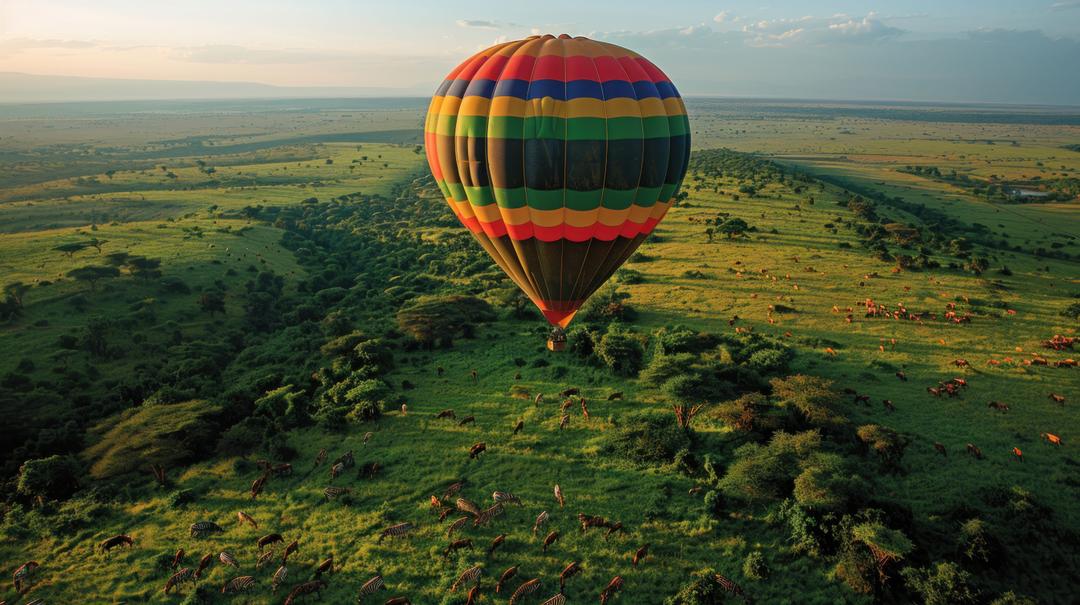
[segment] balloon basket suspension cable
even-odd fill
[[[552,328],[547,341],[547,348],[552,351],[558,352],[564,350],[566,345],[566,334],[563,328],[556,326]]]

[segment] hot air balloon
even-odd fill
[[[451,71],[433,96],[425,122],[425,149],[432,174],[455,215],[557,330],[566,327],[582,304],[631,256],[672,206],[686,172],[690,147],[689,124],[685,106],[674,85],[660,69],[642,56],[616,45],[563,34],[537,36],[495,45],[472,56]]]

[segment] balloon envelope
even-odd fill
[[[690,149],[689,124],[685,106],[674,85],[655,65],[633,52],[615,45],[564,35],[535,36],[493,46],[467,59],[451,72],[433,96],[425,122],[425,149],[433,177],[456,215],[513,281],[525,292],[553,325],[566,326],[580,306],[629,258],[669,209],[685,175]]]

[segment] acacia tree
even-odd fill
[[[92,291],[96,291],[96,285],[100,279],[117,277],[120,273],[118,268],[110,266],[84,266],[68,271],[67,276],[76,280],[89,283]]]
[[[448,347],[452,346],[454,338],[460,334],[470,336],[476,324],[494,320],[496,315],[493,309],[486,301],[472,296],[451,295],[449,296],[424,296],[414,299],[398,311],[396,318],[399,328],[424,346],[429,348],[437,344]]]

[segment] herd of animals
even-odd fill
[[[271,532],[255,540],[258,555],[254,565],[255,575],[237,575],[221,585],[220,594],[243,594],[268,584],[272,594],[278,594],[295,577],[295,582],[285,593],[284,605],[294,605],[310,595],[318,599],[336,570],[333,555],[327,556],[310,574],[301,578],[290,567],[289,558],[301,549],[299,538],[276,550],[287,541],[281,533]],[[525,508],[521,498],[509,492],[496,491],[491,494],[491,506],[483,506],[461,495],[468,482],[463,478],[447,486],[440,495],[430,495],[430,508],[438,523],[446,523],[447,544],[443,552],[446,562],[455,552],[476,550],[473,539],[458,537],[469,528],[493,526],[509,505]],[[187,550],[179,548],[172,557],[169,566],[170,573],[161,590],[166,594],[177,593],[197,585],[212,564],[240,571],[241,564],[237,556],[227,550],[203,554],[196,563]],[[493,587],[494,596],[506,597],[509,605],[520,605],[541,593],[546,584],[540,576],[519,580],[520,565],[511,565],[500,573]],[[475,565],[461,572],[450,587],[452,593],[462,590],[466,605],[477,605],[482,595],[485,567]],[[260,472],[249,487],[250,498],[256,501],[271,480],[293,474],[293,464],[260,460],[257,464]],[[353,451],[348,451],[327,464],[328,454],[324,448],[315,457],[307,476],[324,467],[331,482],[347,470],[357,467]],[[602,532],[604,540],[626,532],[622,522],[579,512],[577,518],[583,535],[592,530]],[[539,547],[546,556],[561,538],[559,530],[544,531],[552,514],[543,509],[536,517],[530,529],[534,537],[544,536]],[[560,429],[565,428],[572,408],[580,406],[584,418],[588,420],[588,403],[576,387],[560,392]],[[562,605],[568,601],[564,590],[568,582],[583,571],[582,562],[575,560],[565,565],[558,577],[557,591],[541,605]],[[394,539],[406,539],[416,531],[417,525],[409,521],[387,526],[374,537],[376,545]],[[20,594],[29,588],[40,566],[37,561],[29,561],[18,568],[13,575],[14,587]],[[360,586],[357,593],[358,603],[373,602],[380,590],[389,590],[381,574],[376,574]],[[96,549],[108,558],[114,550],[135,547],[136,537],[119,533],[100,542]],[[201,520],[189,525],[189,538],[195,540],[226,532],[226,528],[213,521]],[[615,575],[598,592],[600,604],[606,605],[617,597],[624,585],[623,575]],[[712,580],[726,592],[750,602],[741,586],[721,574],[714,574]],[[508,532],[498,534],[484,549],[484,560],[492,565],[509,536]],[[322,493],[327,502],[353,493],[351,488],[329,484]],[[633,569],[647,562],[650,544],[635,548],[629,558]],[[476,422],[472,415],[458,420],[455,412],[449,408],[434,415],[437,420],[447,420],[463,425]],[[236,524],[258,529],[260,525],[253,515],[238,510]],[[380,470],[379,463],[368,463],[358,468],[358,478],[373,478]],[[556,483],[552,489],[553,503],[563,510],[567,502],[562,487]],[[487,443],[479,442],[469,448],[468,459],[477,461],[487,449]],[[384,601],[384,605],[409,605],[413,602],[406,596],[394,596]],[[160,483],[164,476],[164,467],[151,465],[154,476]],[[524,430],[524,421],[518,421],[513,430],[514,436]],[[539,393],[534,400],[534,406],[541,406],[545,396]],[[608,395],[608,400],[622,399],[621,391]],[[43,599],[35,599],[25,605],[45,605]],[[362,437],[366,445],[374,434],[369,432]]]
[[[491,506],[483,507],[459,494],[467,483],[466,479],[451,484],[438,496],[430,495],[430,507],[441,524],[457,513],[447,524],[444,557],[463,550],[474,551],[473,539],[457,537],[469,527],[492,526],[508,505],[524,506],[520,498],[508,492],[494,491]],[[188,585],[195,586],[209,567],[215,564],[240,570],[238,557],[227,551],[203,554],[196,564],[186,565],[189,553],[180,547],[171,560],[171,574],[164,583],[163,593],[180,592]],[[289,568],[289,557],[301,548],[298,538],[285,545],[279,555],[275,549],[286,540],[280,533],[268,533],[255,541],[259,554],[255,563],[256,574],[277,564],[268,581],[274,595],[296,576]],[[522,604],[546,587],[541,577],[526,578],[510,590],[521,569],[513,564],[500,573],[492,591],[498,596],[508,596],[509,605]],[[284,604],[291,605],[310,595],[318,598],[336,569],[332,554],[286,592]],[[468,605],[478,604],[486,568],[473,565],[459,574],[449,590],[454,593],[461,589]],[[864,317],[916,321],[938,319],[934,313],[915,313],[900,305],[894,308],[866,299]],[[250,498],[257,499],[271,479],[293,474],[293,465],[286,463],[275,464],[264,460],[257,463],[261,471],[250,487]],[[331,481],[357,465],[352,450],[327,463],[328,454],[325,449],[316,454],[309,475],[325,465]],[[570,388],[561,393],[559,430],[567,428],[574,408],[579,406],[584,420],[589,420],[588,403],[577,388]],[[593,528],[604,532],[604,539],[625,531],[622,523],[579,512],[577,516],[583,534]],[[541,605],[563,605],[566,601],[565,584],[582,571],[581,561],[570,561],[559,574],[557,591]],[[252,575],[236,575],[220,588],[221,594],[242,594],[268,583]],[[956,377],[925,388],[934,397],[959,397],[968,386],[967,378]],[[1052,362],[1037,353],[1026,359],[989,359],[988,366],[1009,363],[1074,368],[1077,362],[1070,358]],[[14,589],[21,594],[29,588],[41,565],[30,560],[13,571]],[[373,600],[378,591],[388,589],[381,575],[376,574],[358,588],[358,603]],[[377,544],[389,539],[407,538],[417,527],[405,521],[385,528],[375,538]],[[135,547],[135,537],[122,534],[104,539],[97,548],[107,556],[115,549]],[[197,540],[226,530],[212,521],[197,521],[189,527],[189,538]],[[614,600],[624,585],[623,575],[616,575],[598,592],[601,605]],[[1058,352],[1072,351],[1078,338],[1057,335],[1042,342],[1044,348]],[[740,586],[719,573],[712,578],[728,594],[750,601]],[[491,563],[509,535],[501,532],[484,548],[484,559]],[[472,415],[459,419],[452,408],[436,413],[435,420],[447,420],[463,426],[476,422]],[[330,485],[322,491],[326,502],[351,494],[352,488]],[[545,533],[539,547],[546,556],[560,539],[560,532],[553,530]],[[970,315],[957,313],[951,302],[941,319],[959,324],[971,321]],[[536,516],[531,533],[539,538],[551,514],[545,509]],[[374,478],[381,470],[379,463],[362,464],[357,473],[360,478]],[[633,569],[647,560],[649,544],[634,549],[631,559]],[[477,460],[488,450],[487,442],[477,442],[468,449],[468,459]],[[258,529],[257,519],[242,510],[237,512],[237,522]],[[554,500],[562,510],[567,501],[559,484],[552,488]],[[856,404],[869,404],[870,396],[845,388]],[[963,451],[977,459],[985,458],[977,445],[967,442]],[[1040,435],[1049,445],[1063,445],[1059,435],[1047,432]],[[407,596],[393,596],[384,605],[405,605],[412,603]],[[165,469],[155,464],[150,467],[157,482],[164,484]],[[682,410],[674,409],[682,425],[692,417],[695,410]],[[1006,403],[990,401],[987,408],[1006,413],[1010,408]],[[1060,405],[1065,405],[1065,396],[1051,392],[1047,398]],[[952,363],[958,370],[972,367],[966,359],[956,359]],[[943,456],[949,455],[945,445],[935,442],[934,449]],[[1022,451],[1015,446],[1011,454],[1020,462],[1025,458]],[[526,429],[522,420],[513,427],[513,436]],[[889,399],[881,401],[888,412],[897,409]],[[845,318],[850,324],[855,310],[848,306]],[[539,407],[545,398],[539,393],[532,402]],[[610,393],[608,400],[622,399],[622,392]],[[898,370],[896,377],[903,382],[908,380],[906,373]],[[43,599],[34,599],[24,605],[44,605]],[[369,432],[362,437],[365,445],[374,434]],[[880,345],[896,347],[896,339]],[[479,380],[475,369],[470,374],[473,381]],[[728,323],[733,326],[740,319],[736,316]],[[407,415],[407,407],[402,406],[401,415]],[[838,306],[832,312],[844,313]]]

